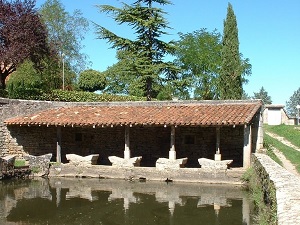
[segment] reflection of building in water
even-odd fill
[[[91,187],[85,186],[71,186],[66,194],[66,198],[67,200],[73,198],[79,198],[86,199],[90,201],[94,201],[98,199],[98,197],[92,195],[92,191]]]
[[[221,207],[231,207],[231,204],[227,202],[227,198],[223,196],[217,196],[213,194],[206,193],[201,195],[197,205],[197,207],[203,207],[209,205],[213,205],[216,215],[218,215]]]
[[[197,207],[204,207],[208,205],[213,205],[215,212],[216,215],[218,216],[221,209],[221,207],[230,207],[232,206],[229,201],[228,203],[228,198],[234,198],[231,194],[227,197],[220,195],[220,193],[216,192],[217,193],[212,192],[211,194],[207,193],[201,194],[200,198],[197,204]],[[243,220],[243,224],[245,224],[249,225],[250,223],[250,208],[249,201],[244,197],[242,197],[242,208]]]
[[[108,202],[117,199],[123,199],[125,212],[129,210],[130,205],[141,202],[139,193],[143,194],[154,195],[157,202],[162,203],[166,203],[166,208],[168,204],[171,225],[177,219],[173,215],[177,204],[177,207],[186,205],[186,200],[191,196],[199,198],[197,203],[194,202],[196,208],[209,205],[213,206],[217,215],[222,209],[222,207],[230,207],[230,203],[227,199],[238,199],[242,201],[243,224],[250,225],[250,208],[249,201],[246,194],[239,189],[230,187],[219,186],[215,187],[211,185],[187,184],[168,184],[156,182],[138,183],[140,182],[123,182],[112,180],[96,180],[88,179],[84,180],[76,179],[57,179],[51,178],[49,181],[41,180],[29,182],[23,187],[12,186],[7,195],[0,200],[0,219],[9,215],[11,209],[18,207],[17,201],[26,198],[45,198],[51,201],[52,197],[56,197],[56,205],[59,206],[61,199],[80,198],[87,199],[91,201],[97,200],[98,195],[97,191],[111,192],[108,198]],[[49,182],[52,189],[57,191],[50,192]]]
[[[9,214],[11,210],[15,207],[16,207],[17,203],[17,200],[14,199],[10,196],[5,196],[4,200],[0,201],[0,221],[4,220]]]
[[[42,198],[47,199],[52,202],[52,195],[50,191],[49,181],[45,180],[33,180],[30,182],[28,182],[28,185],[21,187],[17,187],[13,185],[12,184],[12,189],[9,195],[5,195],[3,200],[0,200],[0,222],[5,220],[6,217],[9,216],[10,212],[13,208],[17,207],[17,202],[20,200],[25,199],[29,199]]]
[[[174,213],[176,203],[182,206],[185,204],[185,203],[181,197],[179,197],[179,193],[174,190],[164,189],[166,190],[157,190],[155,194],[156,200],[158,202],[168,202],[169,212],[170,210],[171,215],[175,214]]]
[[[117,199],[123,199],[124,201],[124,206],[125,212],[129,209],[130,203],[137,203],[139,202],[139,198],[134,196],[133,191],[129,189],[114,188],[111,190],[112,192],[107,200],[110,201]]]

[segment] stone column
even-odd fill
[[[263,148],[263,117],[261,113],[260,113],[259,117],[259,121],[257,135],[256,150],[259,150]]]
[[[130,142],[129,127],[127,126],[125,126],[125,146],[124,155],[124,159],[130,159]]]
[[[61,163],[61,141],[62,143],[61,138],[62,140],[61,136],[62,136],[61,128],[59,125],[57,128],[57,148],[56,157],[56,161],[57,163]]]
[[[221,160],[220,145],[220,127],[217,127],[216,130],[216,150],[215,157],[215,161],[219,161]]]
[[[244,130],[244,140],[243,157],[243,166],[244,168],[248,168],[250,167],[251,151],[251,145],[252,139],[251,141],[252,134],[251,125],[245,125]]]
[[[172,160],[176,160],[175,142],[175,126],[171,126],[171,130],[170,143],[169,159]]]

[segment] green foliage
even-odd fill
[[[254,92],[253,100],[254,99],[261,99],[263,102],[263,104],[272,104],[272,102],[271,98],[268,94],[268,92],[263,88],[265,87],[261,87],[260,91],[258,92]]]
[[[35,99],[35,96],[37,96],[41,95],[43,87],[45,86],[39,72],[34,68],[34,64],[30,61],[27,60],[17,68],[17,69],[11,76],[7,83],[7,88],[8,96],[9,98],[30,99]]]
[[[286,107],[288,115],[291,116],[297,117],[298,115],[298,109],[295,107],[298,105],[300,105],[300,88],[299,86],[298,90],[296,90],[286,103]]]
[[[86,55],[80,52],[83,47],[80,42],[84,39],[85,35],[89,28],[89,24],[88,20],[83,17],[81,11],[77,9],[71,14],[65,10],[63,5],[60,0],[46,0],[44,4],[41,7],[39,11],[42,16],[42,19],[46,26],[49,34],[49,43],[54,46],[57,52],[59,53],[60,61],[62,61],[63,56],[66,64],[70,69],[76,73],[80,71],[85,69],[88,63]]]
[[[58,90],[54,90],[49,93],[40,96],[40,100],[56,101],[73,102],[102,102],[123,101],[145,101],[146,99],[141,97],[131,96],[114,95],[108,94],[98,94],[89,92],[77,91],[68,91]]]
[[[295,126],[287,125],[282,124],[282,125],[271,126],[269,125],[264,125],[265,130],[276,134],[282,137],[283,137],[299,148],[300,148],[300,128],[299,126]]]
[[[0,89],[6,89],[6,81],[11,74],[16,70],[16,68],[26,60],[31,60],[35,65],[37,69],[41,60],[46,56],[51,55],[51,46],[48,45],[47,38],[47,31],[38,14],[35,5],[36,1],[32,0],[20,1],[22,0],[13,0],[9,1],[5,0],[0,0],[0,60],[1,64],[0,73]]]
[[[221,51],[222,47],[221,40],[221,35],[215,29],[213,32],[209,32],[205,29],[201,29],[192,33],[183,34],[179,32],[180,40],[176,43],[176,47],[175,56],[178,58],[174,61],[181,69],[181,79],[186,81],[188,85],[187,89],[194,94],[194,98],[208,100],[215,99],[219,98],[217,87],[218,82],[219,72],[221,61]]]
[[[299,173],[300,173],[300,152],[288,146],[287,146],[281,142],[276,139],[269,136],[265,134],[265,139],[267,139],[269,144],[282,152],[285,157],[294,165]]]
[[[14,167],[21,167],[25,166],[26,162],[25,160],[15,160]]]
[[[106,79],[104,74],[100,72],[95,70],[89,69],[90,70],[86,70],[80,73],[78,84],[79,88],[84,91],[94,92],[98,90],[103,90],[105,87],[106,83]]]
[[[60,67],[60,63],[58,58],[52,57],[45,57],[42,61],[40,67],[42,68],[41,73],[41,79],[42,77],[44,83],[46,84],[43,89],[46,93],[47,92],[50,90],[52,90],[57,89],[62,87],[62,70]],[[71,76],[67,75],[65,76],[68,78]],[[65,73],[68,74],[68,72]]]
[[[41,168],[37,166],[35,166],[31,168],[31,172],[33,173],[37,173],[41,172]]]
[[[242,61],[241,58],[242,56],[239,51],[239,45],[238,34],[237,21],[231,4],[228,2],[227,15],[226,19],[224,22],[223,40],[222,41],[223,45],[221,53],[222,60],[221,67],[219,84],[220,94],[220,99],[242,99],[243,91],[242,84],[247,81],[243,78],[242,74],[251,74],[251,66],[248,59]]]
[[[247,100],[251,99],[251,98],[243,89],[242,100]]]
[[[250,192],[250,196],[254,203],[255,207],[255,209],[257,213],[254,219],[256,223],[260,225],[264,225],[277,224],[276,207],[276,193],[274,188],[270,185],[266,185],[268,188],[268,190],[262,187],[265,185],[264,182],[268,182],[266,180],[262,182],[261,178],[259,176],[258,171],[257,171],[252,167],[251,167],[244,173],[242,177],[242,181],[247,184],[247,186]],[[268,192],[268,196],[272,202],[271,203],[265,200],[265,192]]]
[[[0,88],[0,97],[7,98],[5,97],[9,97],[8,96],[7,90]]]
[[[264,139],[263,146],[266,150],[266,153],[269,157],[280,165],[282,166],[283,164],[282,162],[277,156],[274,152],[273,150],[272,141],[269,136],[265,134]]]
[[[162,30],[169,28],[166,21],[163,16],[165,12],[161,9],[153,6],[154,2],[163,5],[170,4],[170,2],[166,0],[139,0],[130,5],[122,3],[122,8],[118,8],[108,5],[99,5],[100,12],[110,14],[115,21],[119,24],[123,24],[125,23],[132,27],[136,35],[136,39],[132,40],[118,36],[104,27],[97,25],[97,33],[99,38],[108,40],[112,47],[118,50],[120,54],[118,57],[121,62],[112,68],[118,71],[116,77],[120,79],[127,92],[134,93],[140,95],[147,96],[147,100],[150,100],[158,94],[157,90],[159,86],[163,84],[162,79],[167,78],[171,79],[171,75],[178,69],[171,62],[163,62],[163,57],[168,54],[172,54],[174,50],[174,44],[171,42],[167,43],[159,39],[162,35],[167,34]],[[113,78],[108,81],[115,79]]]

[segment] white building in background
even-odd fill
[[[296,118],[290,118],[287,114],[284,108],[284,105],[265,105],[265,107],[263,111],[263,120],[265,124],[272,125],[278,125],[282,124],[289,125],[295,125]]]

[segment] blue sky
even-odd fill
[[[232,0],[231,2],[237,19],[239,33],[240,51],[245,58],[249,58],[252,65],[252,75],[248,78],[249,82],[244,86],[244,90],[251,96],[263,86],[270,96],[274,104],[285,104],[293,94],[300,86],[300,0]],[[222,35],[223,31],[223,22],[226,17],[228,1],[224,0],[170,0],[174,4],[162,7],[167,13],[166,18],[173,29],[168,30],[169,35],[163,38],[167,41],[170,40],[178,40],[178,32],[186,33],[195,31],[205,27],[210,31],[217,29]],[[118,6],[121,1],[113,0],[61,0],[67,11],[72,12],[76,9],[80,9],[85,17],[90,21],[106,27],[111,30],[122,36],[130,36],[132,32],[126,25],[118,26],[111,18],[104,14],[100,14],[95,6],[105,4]],[[115,50],[110,48],[106,41],[97,39],[93,25],[87,34],[83,43],[86,47],[81,51],[89,56],[93,69],[103,71],[109,66],[116,62],[115,55]],[[44,0],[37,0],[37,8],[46,1]],[[131,4],[134,0],[124,0],[124,2]]]

